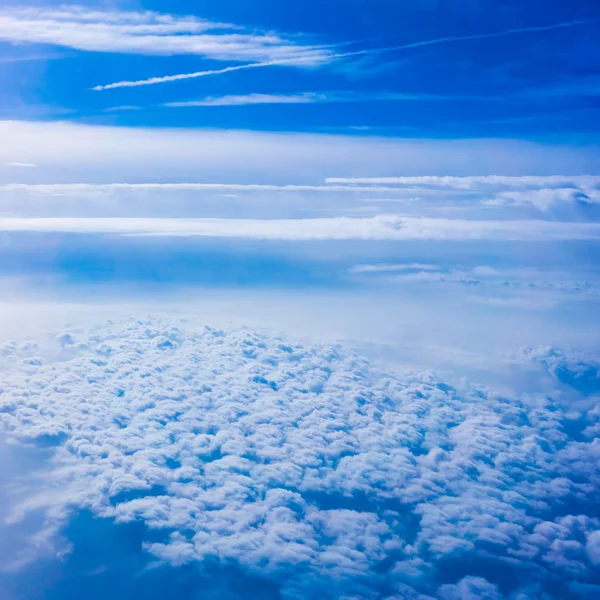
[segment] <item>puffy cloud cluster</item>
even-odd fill
[[[596,598],[600,592],[600,444],[597,437],[600,405],[580,414],[575,422],[567,409],[548,397],[510,398],[465,383],[457,390],[430,373],[393,376],[380,370],[342,346],[304,346],[251,330],[198,330],[183,322],[134,320],[104,323],[88,331],[68,331],[51,339],[51,347],[10,342],[0,350],[3,381],[0,396],[0,420],[13,437],[56,445],[43,493],[27,498],[11,516],[16,522],[32,510],[45,509],[48,531],[57,532],[71,511],[82,509],[122,522],[141,521],[164,537],[148,539],[147,552],[174,565],[215,560],[236,565],[279,583],[283,598],[500,599]]]
[[[532,361],[544,367],[554,380],[570,387],[585,395],[594,394],[600,394],[600,358],[579,352],[568,352],[549,346],[542,346],[535,348],[522,348],[519,355],[526,360]]]

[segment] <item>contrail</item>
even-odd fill
[[[92,89],[96,91],[127,87],[134,87],[164,83],[182,80],[191,79],[207,76],[218,75],[241,70],[281,65],[300,64],[306,63],[307,59],[296,58],[292,59],[253,63],[228,67],[214,70],[209,70],[159,77],[154,77],[142,80],[128,81],[122,81],[109,84],[96,86]],[[332,55],[333,58],[339,55]]]
[[[380,48],[376,48],[335,54],[331,54],[328,58],[332,60],[357,56],[368,55],[455,42],[495,38],[527,33],[548,31],[595,24],[600,23],[600,18],[568,21],[546,25],[507,29],[502,31],[460,36],[449,36],[405,44]],[[252,63],[213,70],[209,70],[130,81],[122,81],[104,85],[99,85],[91,89],[97,91],[127,87],[134,87],[150,85],[223,74],[248,69],[288,65],[301,65],[307,59],[297,58],[290,59]]]

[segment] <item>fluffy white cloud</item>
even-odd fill
[[[574,351],[565,352],[547,345],[533,348],[525,347],[519,351],[519,359],[527,361],[532,361],[543,366],[556,381],[576,389],[582,393],[589,394],[600,393],[600,358]]]
[[[547,398],[510,398],[466,384],[459,391],[427,373],[399,378],[382,372],[361,357],[339,346],[304,346],[250,330],[198,330],[184,322],[132,319],[102,324],[90,330],[68,331],[33,344],[6,343],[2,350],[3,383],[0,398],[0,420],[15,438],[58,443],[50,468],[44,474],[45,489],[21,504],[12,521],[46,506],[48,535],[57,531],[71,510],[84,508],[121,522],[137,520],[166,535],[162,542],[148,542],[147,551],[174,565],[216,557],[275,579],[285,587],[302,585],[303,578],[325,577],[344,582],[358,581],[375,591],[384,579],[403,598],[500,598],[500,574],[509,570],[519,589],[535,583],[546,588],[593,581],[597,552],[600,446],[597,439],[584,433],[587,425],[598,421],[599,406],[580,416],[577,432],[564,407]],[[469,570],[466,578],[437,583],[436,572],[459,559]],[[498,580],[478,572],[483,564],[491,574],[499,563]]]

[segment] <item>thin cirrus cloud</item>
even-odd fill
[[[580,223],[533,220],[523,221],[483,221],[380,215],[368,218],[354,218],[344,217],[297,219],[256,219],[210,218],[185,219],[167,218],[5,218],[0,220],[0,232],[64,233],[107,234],[142,236],[185,236],[293,241],[314,240],[336,240],[409,241],[416,240],[459,241],[463,240],[532,241],[545,242],[575,240],[600,240],[600,223]]]
[[[436,265],[415,263],[408,263],[406,264],[364,264],[356,265],[350,268],[349,272],[353,274],[380,273],[389,273],[409,271],[417,270],[420,271],[439,271],[440,267]]]
[[[600,19],[583,19],[536,26],[514,28],[498,31],[459,36],[446,36],[404,44],[339,53],[325,52],[322,48],[310,51],[324,54],[318,55],[318,60],[307,59],[314,64],[324,64],[343,59],[410,49],[457,42],[497,38],[523,34],[556,30],[593,25],[600,23]],[[124,80],[96,86],[92,89],[99,91],[127,87],[134,87],[152,85],[202,77],[215,76],[235,71],[276,66],[300,66],[307,64],[305,56],[292,56],[279,60],[269,60],[220,69],[207,70],[134,80]]]
[[[389,93],[376,93],[360,94],[344,92],[305,92],[300,94],[269,94],[253,93],[245,95],[231,95],[205,98],[197,100],[170,102],[163,104],[167,107],[176,108],[211,106],[234,106],[268,104],[302,104],[325,103],[352,103],[382,101],[423,101],[432,100],[437,101],[470,100],[503,101],[502,98],[479,96],[464,96],[429,94]]]
[[[38,165],[32,164],[34,163],[16,162],[10,162],[5,165],[6,167],[15,168],[34,168]]]
[[[330,50],[320,46],[302,45],[273,33],[261,33],[247,32],[235,25],[212,22],[194,17],[179,17],[151,12],[133,12],[92,10],[81,6],[64,6],[59,8],[19,7],[8,7],[0,11],[0,40],[15,43],[47,44],[86,51],[154,55],[194,54],[217,60],[241,61],[300,60],[305,64],[317,64],[329,59]]]
[[[121,191],[151,191],[174,192],[178,191],[253,192],[321,192],[325,193],[364,192],[381,192],[385,193],[402,192],[406,190],[391,187],[379,186],[321,185],[309,185],[287,184],[282,185],[270,184],[203,183],[120,183],[98,184],[77,183],[69,184],[23,184],[19,183],[0,185],[0,193],[26,192],[38,195],[44,195],[55,196],[59,195],[83,197]]]
[[[198,100],[165,103],[165,106],[174,108],[183,107],[216,106],[234,106],[264,104],[307,104],[327,101],[328,96],[312,93],[307,93],[292,95],[266,94],[254,93],[246,95],[235,95],[215,97],[208,97]]]
[[[581,186],[588,187],[600,186],[600,175],[575,175],[571,176],[559,175],[535,176],[514,176],[496,175],[474,176],[427,176],[365,177],[326,177],[326,184],[343,184],[412,186],[418,185],[469,190],[487,187],[513,188],[530,188],[577,187]]]

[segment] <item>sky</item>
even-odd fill
[[[129,599],[436,600],[589,600],[600,597],[600,117],[600,6],[588,1],[321,0],[298,3],[241,0],[58,2],[0,2],[0,586],[7,600]]]

